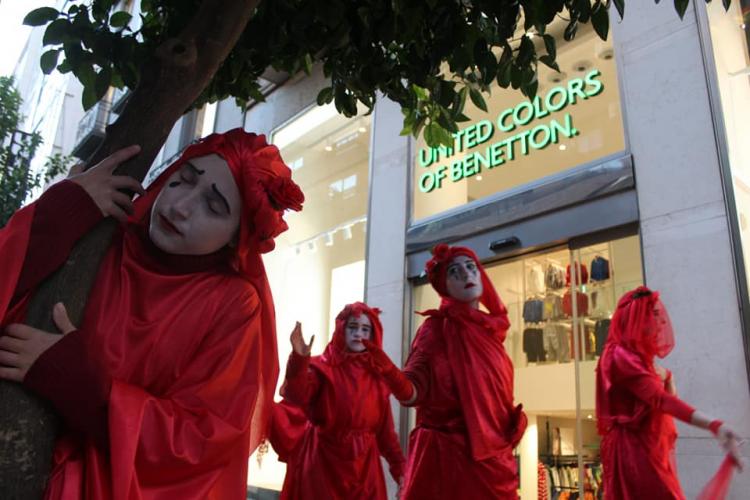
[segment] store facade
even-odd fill
[[[290,228],[266,263],[276,301],[282,375],[289,350],[288,333],[296,320],[302,321],[307,335],[316,334],[315,354],[327,344],[334,314],[344,303],[363,299],[384,310],[385,349],[394,360],[405,362],[411,340],[422,319],[413,312],[434,307],[438,298],[421,273],[432,246],[442,241],[474,247],[510,312],[512,326],[505,345],[515,365],[515,396],[529,414],[530,428],[516,451],[521,470],[521,498],[539,498],[540,474],[560,491],[597,493],[600,484],[599,443],[595,425],[594,370],[618,296],[643,283],[661,291],[677,333],[677,347],[664,364],[673,371],[684,399],[735,424],[742,436],[750,436],[750,395],[745,344],[748,333],[741,311],[747,302],[743,174],[742,109],[750,109],[748,75],[727,82],[728,74],[748,68],[746,39],[741,21],[742,1],[728,15],[696,1],[682,22],[669,5],[643,5],[629,12],[624,22],[613,22],[610,40],[604,43],[588,30],[580,30],[575,42],[558,44],[560,72],[541,70],[539,96],[530,103],[517,92],[493,89],[486,113],[472,108],[453,148],[428,149],[420,140],[401,137],[402,114],[396,104],[380,99],[373,114],[350,121],[312,104],[325,79],[319,74],[285,83],[243,116],[245,129],[266,133],[278,145],[307,196],[306,210],[289,218]],[[678,463],[685,492],[693,497],[721,460],[720,451],[704,432],[679,426]],[[270,452],[259,465],[251,461],[250,492],[278,490],[285,471]],[[393,402],[394,415],[404,446],[414,415]],[[747,474],[735,479],[734,499],[750,489]],[[720,58],[731,49],[736,59]]]

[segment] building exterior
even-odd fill
[[[334,314],[346,303],[361,299],[384,310],[385,349],[393,360],[404,362],[420,319],[414,312],[436,306],[437,298],[421,273],[432,246],[440,241],[474,247],[510,312],[513,325],[505,345],[515,364],[516,397],[529,414],[529,428],[517,451],[521,477],[521,499],[538,498],[540,473],[566,491],[597,489],[601,472],[595,422],[594,370],[616,300],[624,292],[643,283],[661,292],[676,331],[677,348],[663,363],[673,371],[682,398],[734,425],[743,437],[750,437],[750,303],[748,291],[750,183],[748,141],[744,139],[750,108],[750,26],[744,25],[750,1],[740,0],[725,14],[719,2],[693,2],[681,21],[671,5],[644,2],[629,10],[624,21],[612,18],[610,40],[602,43],[587,26],[568,44],[559,32],[558,59],[562,74],[542,68],[538,98],[529,103],[518,92],[493,89],[486,113],[472,107],[465,113],[473,120],[457,134],[455,148],[431,150],[420,140],[399,136],[403,116],[395,103],[380,98],[372,115],[345,120],[330,107],[315,107],[315,97],[325,83],[322,73],[268,82],[266,101],[241,111],[230,100],[189,113],[175,127],[155,164],[155,172],[199,136],[240,126],[267,135],[278,146],[307,197],[304,212],[288,215],[290,230],[279,237],[276,250],[264,259],[276,301],[281,372],[291,349],[287,339],[295,321],[300,320],[307,335],[316,334],[313,354],[320,353],[333,329]],[[677,461],[686,496],[694,497],[720,463],[723,453],[707,433],[678,423]],[[273,499],[283,480],[284,468],[270,452],[261,463],[251,459],[249,497]],[[393,402],[394,416],[405,447],[414,415]],[[734,481],[731,498],[746,498],[750,476],[742,473]],[[81,152],[87,135],[79,135],[72,150]]]

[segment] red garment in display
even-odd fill
[[[267,432],[268,414],[278,372],[273,304],[259,252],[268,249],[268,234],[255,236],[246,210],[244,180],[257,177],[259,185],[279,176],[290,177],[277,154],[273,162],[263,137],[234,131],[191,146],[176,163],[169,167],[135,203],[135,212],[128,224],[120,227],[100,267],[78,331],[69,334],[43,353],[27,374],[25,384],[51,400],[66,423],[57,442],[45,499],[141,499],[152,498],[217,499],[245,498],[248,456]],[[210,256],[176,256],[163,253],[148,240],[146,226],[151,206],[167,178],[189,158],[214,153],[226,158],[243,198],[239,245],[234,254],[220,251]],[[30,233],[34,227],[53,227],[66,239],[81,226],[62,217],[54,224],[34,220],[40,202],[18,212],[0,235],[2,282],[0,286],[0,313],[3,323],[22,320],[27,299],[35,286],[65,260],[69,248],[57,248],[55,233],[40,236],[49,240],[47,255],[27,249],[29,241],[41,241]],[[22,264],[45,268],[45,273],[35,273],[29,289],[13,300]],[[92,411],[77,411],[55,394],[79,397]],[[265,202],[253,201],[255,206],[273,203],[269,192]],[[87,379],[77,377],[88,369]],[[89,196],[79,188],[79,196]]]
[[[361,303],[346,306],[337,317],[333,337],[322,356],[304,357],[292,353],[287,367],[286,380],[281,392],[286,401],[302,407],[307,417],[303,434],[299,438],[299,429],[284,407],[276,407],[287,424],[286,434],[273,432],[271,444],[282,449],[287,456],[287,471],[281,495],[281,499],[387,499],[387,494],[380,458],[381,454],[388,461],[392,477],[397,483],[402,476],[405,461],[394,427],[388,390],[385,384],[372,370],[369,352],[355,353],[347,351],[345,343],[345,325],[350,316],[368,315],[372,326],[372,343],[382,347],[382,328],[377,316],[378,312]]]
[[[513,370],[512,363],[503,346],[509,323],[506,310],[475,254],[469,248],[438,245],[434,251],[434,257],[427,265],[428,276],[434,287],[442,296],[441,308],[423,313],[428,317],[417,333],[404,371],[416,388],[417,425],[410,435],[407,471],[402,492],[402,499],[467,498],[516,498],[518,485],[517,467],[512,452],[526,428],[526,418],[520,406],[513,406]],[[480,301],[488,313],[448,298],[445,284],[446,266],[457,255],[469,255],[477,264],[482,277],[483,292]]]

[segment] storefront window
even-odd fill
[[[519,458],[521,481],[520,495],[523,500],[538,498],[539,484],[545,485],[552,492],[575,492],[581,487],[595,498],[600,491],[602,474],[595,417],[595,367],[608,333],[609,322],[618,298],[627,291],[640,285],[643,281],[639,237],[633,236],[573,250],[562,248],[528,255],[521,258],[487,266],[487,272],[509,311],[511,324],[504,346],[514,362],[515,380],[514,390],[516,402],[522,402],[529,418],[529,427],[516,452]],[[439,298],[430,285],[421,285],[413,288],[415,311],[437,307]],[[568,278],[572,262],[577,262],[580,272],[573,287]],[[413,319],[412,335],[424,319],[415,314]],[[414,425],[413,411],[409,422]]]
[[[750,128],[750,0],[740,0],[731,3],[726,13],[721,2],[713,2],[706,5],[708,16],[721,104],[721,110],[724,120],[725,135],[734,199],[746,276],[750,279],[750,208],[750,143],[747,139],[747,132]]]
[[[565,42],[557,35],[557,58],[561,73],[540,64],[538,96],[531,102],[519,92],[495,87],[487,100],[488,112],[483,112],[468,101],[464,113],[473,120],[465,123],[454,137],[454,148],[426,148],[423,138],[417,141],[414,162],[412,219],[417,221],[444,211],[604,157],[625,149],[616,67],[611,41],[600,41],[589,25],[582,25],[574,42]],[[540,52],[544,53],[543,42],[536,36]],[[558,23],[552,23],[550,33],[556,33]]]
[[[335,316],[345,304],[363,299],[364,293],[369,148],[370,116],[352,120],[339,115],[331,105],[311,109],[274,133],[272,140],[280,149],[283,158],[293,171],[293,177],[305,194],[304,210],[298,213],[289,212],[286,217],[290,229],[276,239],[276,249],[263,257],[275,301],[280,368],[279,388],[282,383],[287,359],[291,351],[289,335],[296,321],[301,321],[305,338],[316,335],[312,355],[320,354],[328,342],[334,327]],[[250,462],[249,481],[251,485],[276,490],[281,489],[286,468],[270,449],[259,467],[255,459]]]

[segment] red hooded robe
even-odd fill
[[[273,238],[287,228],[282,218],[284,209],[300,209],[303,197],[274,146],[269,146],[263,137],[237,129],[223,134],[215,134],[190,147],[135,202],[135,214],[119,229],[100,267],[78,330],[65,336],[36,360],[23,383],[50,401],[63,418],[63,428],[54,452],[53,467],[45,495],[46,499],[245,499],[248,456],[267,432],[270,406],[278,372],[273,301],[259,254],[273,249]],[[189,159],[214,153],[226,159],[243,199],[238,242],[234,250],[226,248],[207,256],[177,256],[163,253],[147,238],[150,209],[168,177]],[[101,213],[85,191],[73,182],[64,181],[53,187],[37,202],[19,211],[0,233],[0,315],[3,325],[23,321],[28,300],[36,285],[64,262],[74,242],[101,219]]]
[[[679,484],[674,457],[674,445],[677,435],[671,413],[689,421],[693,410],[667,392],[664,383],[654,369],[654,356],[665,357],[674,347],[674,338],[669,319],[656,293],[642,286],[622,296],[619,302],[610,327],[610,332],[597,368],[597,426],[602,437],[601,449],[605,494],[608,499],[637,499],[646,497],[656,499],[683,499],[684,495]]]
[[[522,436],[526,426],[526,417],[521,407],[513,405],[513,365],[503,345],[510,324],[506,310],[474,252],[468,248],[439,244],[433,251],[434,256],[427,264],[427,272],[432,285],[442,298],[440,308],[422,313],[428,317],[416,334],[404,372],[414,385],[418,397],[412,404],[417,407],[417,425],[410,435],[407,468],[401,499],[470,498],[517,499],[518,473],[512,451]],[[480,271],[483,289],[480,301],[487,313],[450,298],[446,288],[447,267],[458,254],[468,256],[476,262]]]
[[[400,482],[405,461],[395,431],[389,400],[389,391],[381,379],[372,372],[369,352],[353,353],[346,349],[345,330],[348,319],[366,314],[372,325],[371,342],[382,347],[382,327],[378,317],[379,311],[359,302],[346,306],[336,318],[336,326],[332,339],[322,355],[310,358],[292,354],[288,363],[285,383],[281,392],[286,399],[284,405],[291,403],[303,409],[307,419],[303,432],[293,425],[295,413],[283,410],[286,406],[277,406],[274,412],[274,421],[278,418],[287,425],[285,432],[273,432],[271,436],[273,448],[281,448],[288,465],[280,499],[385,500],[387,495],[380,457],[384,456],[389,463],[392,476],[396,482]]]

